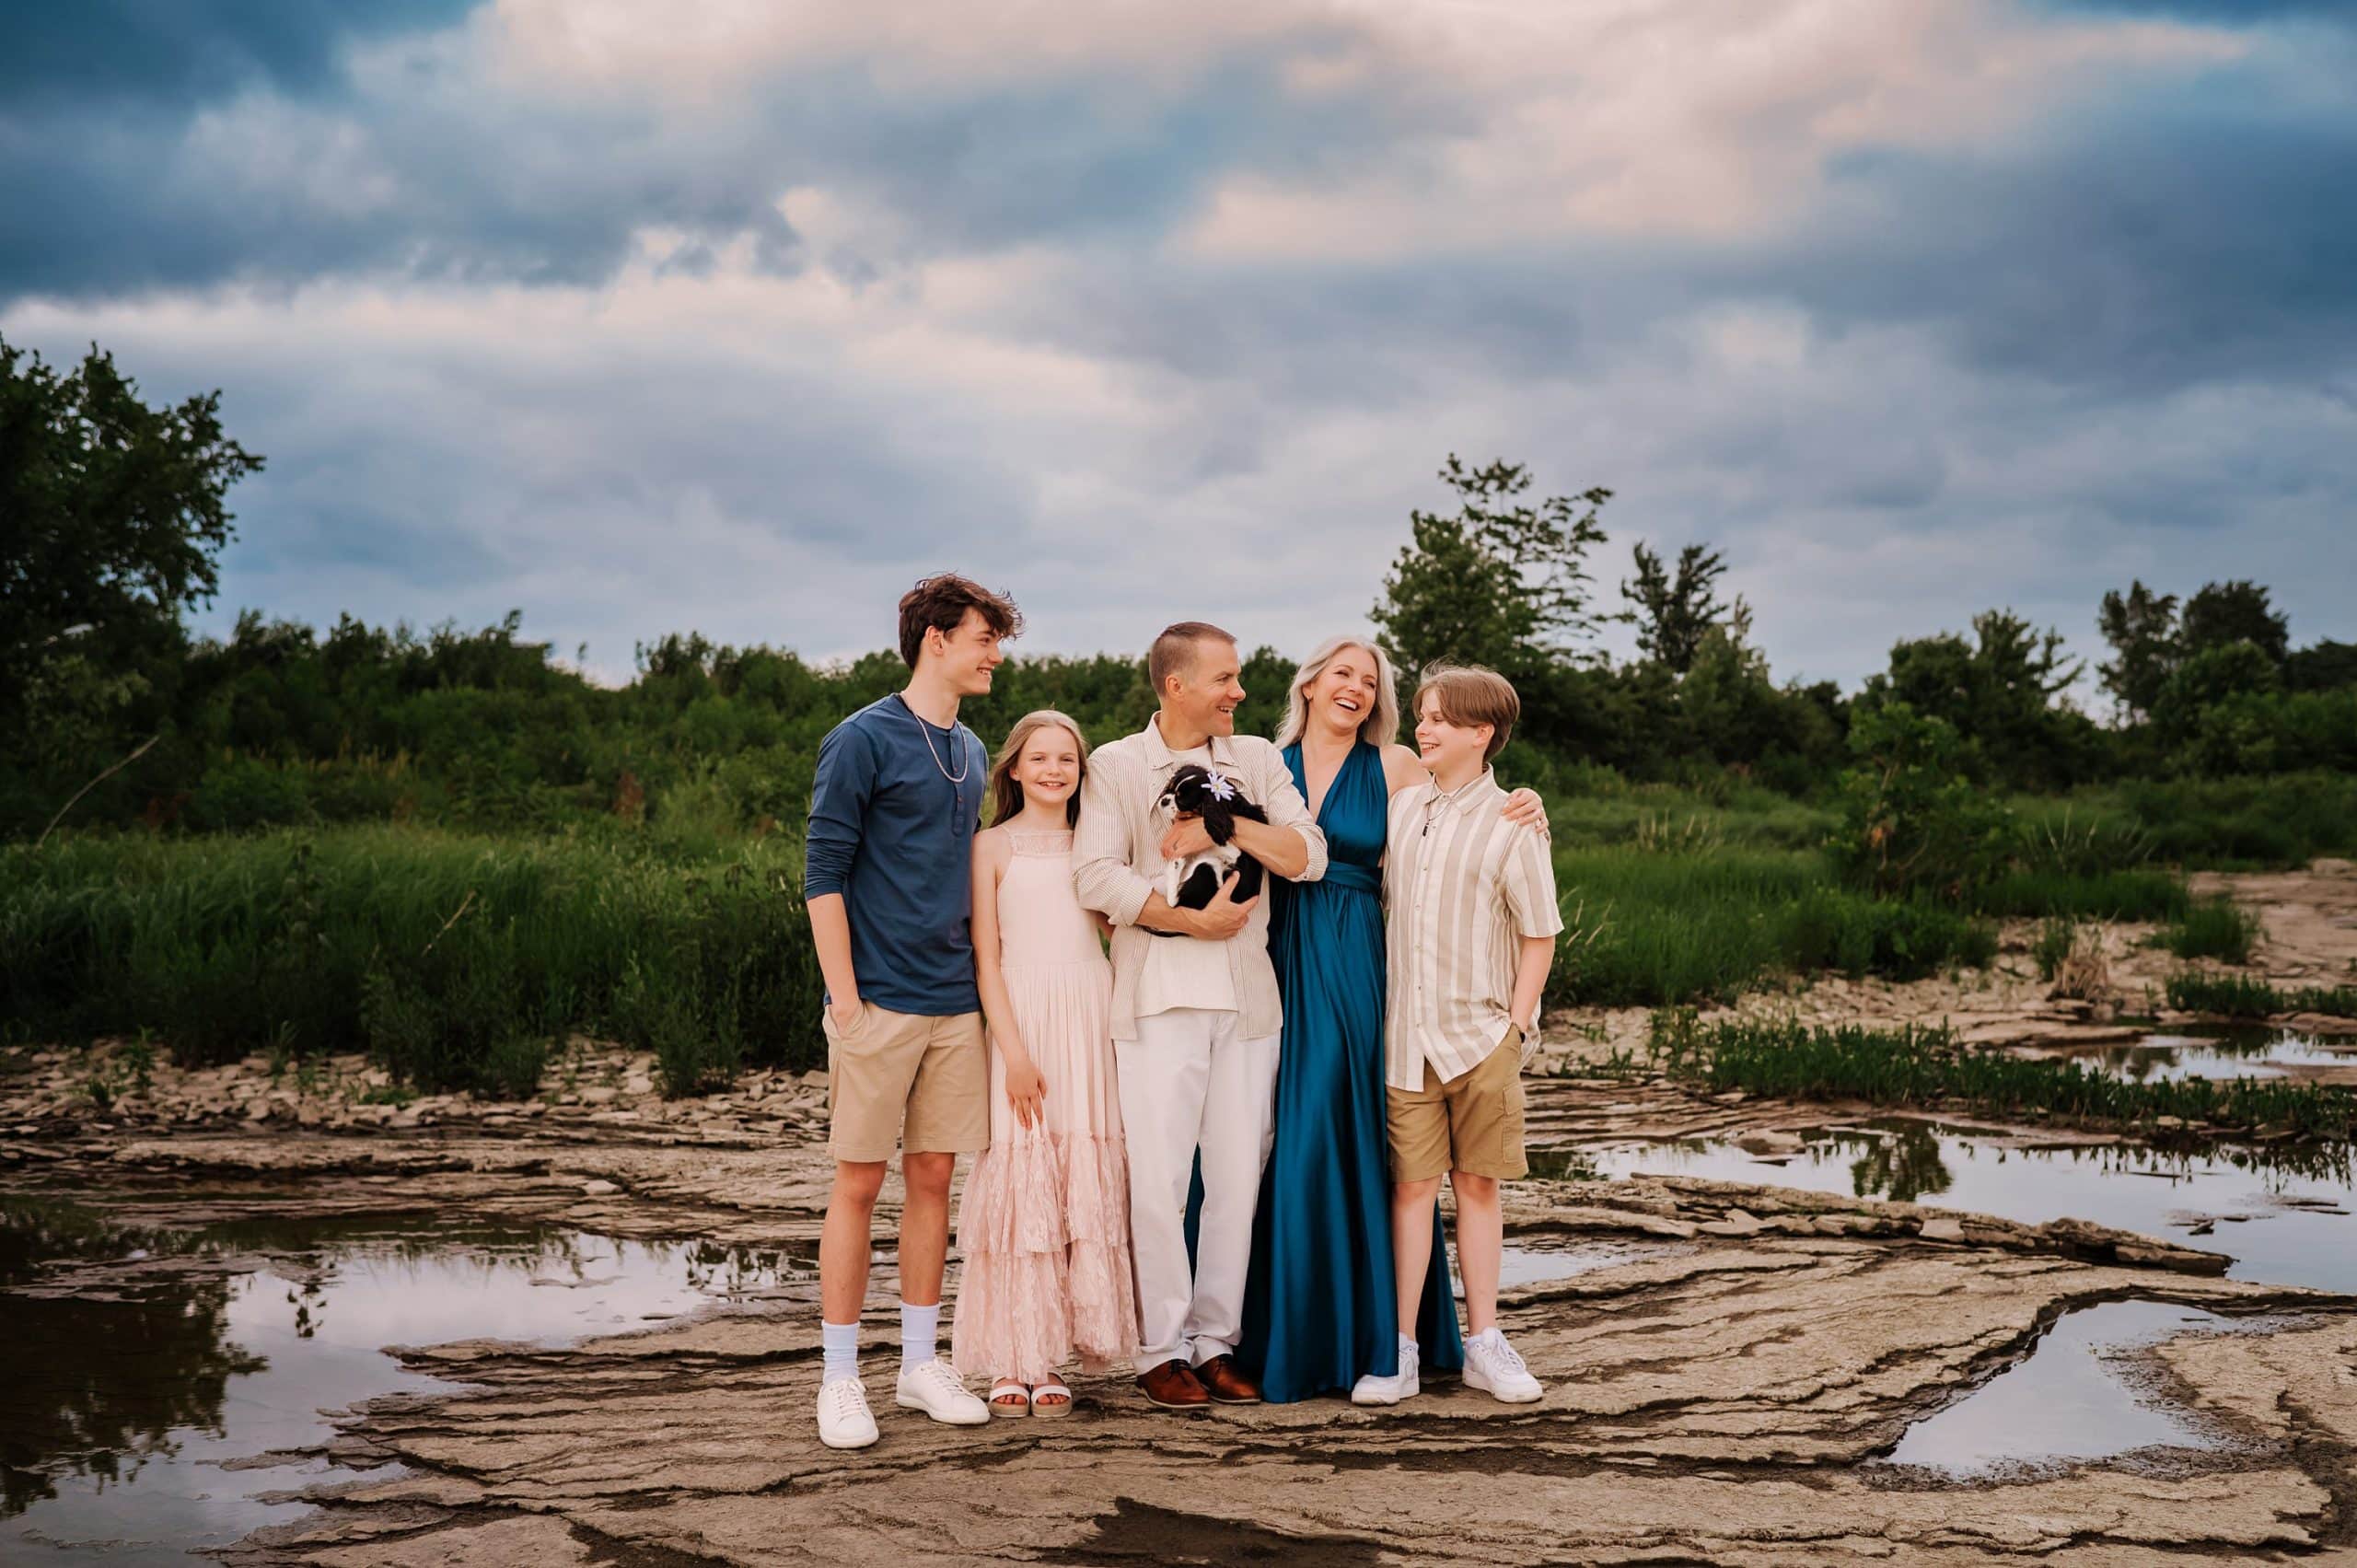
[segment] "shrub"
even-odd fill
[[[1932,1107],[1953,1105],[1992,1113],[2043,1112],[2085,1121],[2153,1126],[2162,1117],[2231,1128],[2282,1128],[2304,1136],[2346,1139],[2357,1131],[2357,1098],[2333,1086],[2278,1080],[2187,1080],[2140,1082],[2112,1076],[2079,1063],[1964,1048],[1945,1027],[1880,1029],[1857,1026],[1811,1027],[1794,1021],[1728,1020],[1703,1026],[1689,1009],[1655,1014],[1648,1049],[1672,1073],[1699,1081],[1712,1089],[1816,1099],[1863,1099],[1875,1104]]]
[[[2159,935],[2159,944],[2180,958],[2214,958],[2238,965],[2248,963],[2255,942],[2261,933],[2258,920],[2226,898],[2201,900],[2189,906],[2177,923]]]
[[[2043,923],[2031,951],[2041,981],[2052,981],[2077,945],[2077,925],[2068,919],[2049,917]]]
[[[1928,894],[1956,900],[1994,873],[2002,859],[2008,823],[2006,810],[1966,780],[1962,742],[1945,720],[1920,715],[1905,703],[1891,701],[1863,707],[1853,714],[1851,745],[1857,765],[1841,775],[1841,820],[1829,846],[1849,878],[1887,898]]]

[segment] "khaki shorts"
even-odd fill
[[[830,1008],[824,1010],[822,1028],[829,1043],[830,1150],[839,1161],[877,1162],[889,1160],[897,1144],[904,1153],[976,1153],[990,1144],[988,1059],[981,1016],[978,1012],[939,1016],[899,1014],[866,1002],[847,1030],[839,1029]]]
[[[1387,1088],[1387,1117],[1393,1180],[1400,1182],[1432,1179],[1452,1170],[1501,1179],[1517,1179],[1528,1174],[1524,1149],[1524,1094],[1520,1075],[1522,1030],[1513,1026],[1501,1044],[1472,1069],[1444,1084],[1428,1063],[1424,1066],[1422,1088],[1412,1091]]]

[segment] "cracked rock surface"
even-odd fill
[[[1444,1377],[1397,1411],[1359,1411],[1339,1399],[1179,1416],[1151,1411],[1124,1379],[1075,1377],[1072,1418],[951,1430],[891,1406],[894,1180],[880,1203],[865,1362],[884,1438],[852,1455],[819,1446],[810,1412],[819,1373],[817,1315],[806,1286],[559,1349],[478,1340],[401,1347],[401,1363],[443,1382],[341,1413],[324,1468],[289,1477],[312,1511],[228,1549],[226,1561],[259,1565],[1109,1562],[2177,1565],[2211,1562],[2357,1562],[2357,1300],[2223,1276],[2217,1254],[2069,1220],[2038,1225],[1930,1207],[1670,1176],[1614,1181],[1535,1180],[1508,1189],[1508,1239],[1533,1282],[1504,1292],[1504,1322],[1548,1390],[1539,1404],[1507,1408]],[[643,1241],[686,1237],[801,1252],[815,1245],[831,1169],[818,1136],[822,1085],[772,1074],[717,1101],[664,1103],[651,1095],[644,1060],[611,1052],[575,1086],[499,1109],[459,1103],[366,1104],[365,1065],[346,1064],[284,1099],[233,1069],[158,1078],[152,1095],[104,1116],[62,1109],[54,1070],[0,1088],[0,1190],[104,1194],[114,1212],[158,1228],[282,1216],[547,1225]],[[2122,1300],[2161,1301],[2223,1317],[2240,1332],[2192,1328],[2130,1353],[2142,1388],[2215,1439],[2212,1445],[1971,1481],[1882,1462],[1910,1428],[2021,1364],[2066,1313]],[[1708,1096],[1650,1075],[1574,1076],[1630,1038],[1623,1015],[1593,1013],[1550,1027],[1566,1076],[1531,1081],[1533,1144],[1675,1136],[1748,1137],[1768,1152],[1840,1109]],[[1752,1004],[1869,1021],[1946,1017],[1994,1042],[2102,1028],[2000,975],[1980,990],[1823,985]],[[2270,973],[2324,975],[2357,950],[2357,876],[2331,868],[2250,888],[2267,908]],[[99,1292],[134,1264],[107,1264],[69,1287]]]

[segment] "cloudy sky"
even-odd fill
[[[1039,650],[1134,649],[1167,619],[1205,614],[1289,651],[1360,624],[1446,452],[1527,460],[1548,490],[1613,487],[1599,578],[1617,583],[1631,540],[1719,545],[1780,675],[1858,680],[1891,645],[2004,604],[2095,650],[2095,601],[2134,575],[2180,592],[2228,575],[2271,584],[2301,642],[2357,629],[2357,6],[2291,0],[1415,0],[1023,4],[630,0],[87,0],[16,9],[0,27],[0,335],[59,361],[98,341],[157,400],[220,387],[228,427],[270,466],[242,487],[212,630],[246,606],[296,619],[487,622],[517,606],[528,633],[621,676],[637,642],[676,629],[834,656],[888,645],[892,599],[922,570],[956,567],[1016,591]]]

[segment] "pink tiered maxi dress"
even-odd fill
[[[992,1142],[974,1165],[963,1194],[958,1234],[964,1259],[952,1336],[952,1362],[961,1374],[1042,1382],[1076,1359],[1088,1371],[1129,1365],[1137,1352],[1139,1329],[1129,1236],[1126,1158],[1109,1029],[1111,971],[1093,920],[1078,902],[1072,877],[1072,834],[1010,831],[1012,854],[996,895],[1002,966],[1015,1025],[1045,1085],[1044,1115],[1030,1129],[1019,1125],[1005,1093],[1003,1058],[993,1042],[990,1074]]]

